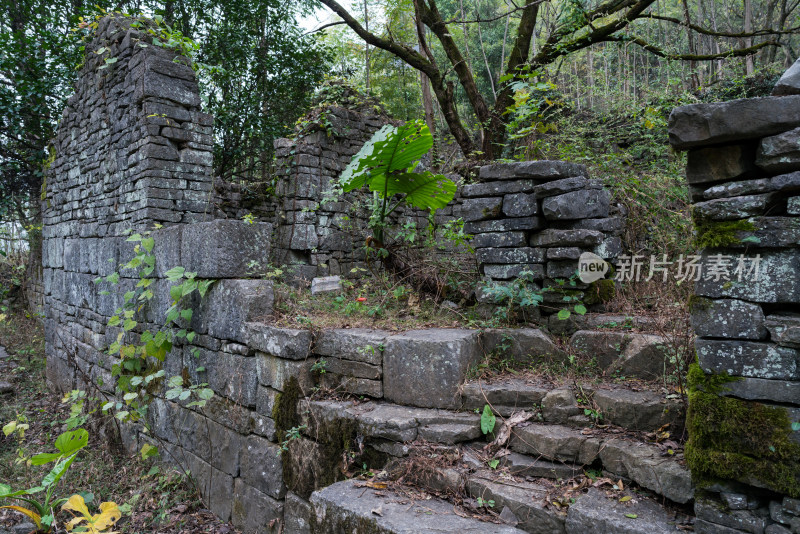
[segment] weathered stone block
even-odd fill
[[[542,200],[542,212],[547,220],[565,220],[609,217],[610,197],[608,191],[604,189],[583,189],[548,198]]]
[[[477,221],[496,218],[501,215],[503,198],[474,198],[472,199],[465,199],[462,204],[460,210],[460,215],[466,222]]]
[[[510,217],[528,217],[538,213],[538,208],[536,200],[536,195],[524,193],[515,193],[506,195],[503,200],[502,210],[504,214]]]
[[[527,264],[538,263],[542,263],[545,258],[545,252],[539,249],[529,248],[497,249],[493,247],[477,250],[477,258],[480,264],[512,264],[523,263]]]
[[[523,217],[519,218],[508,218],[497,220],[466,222],[464,225],[464,231],[470,234],[475,234],[487,232],[503,232],[523,230],[535,230],[543,227],[545,223],[543,218],[538,217]]]
[[[205,364],[209,386],[216,392],[244,406],[252,407],[256,406],[256,396],[258,383],[256,373],[256,358],[224,353],[225,352],[216,352],[211,354]]]
[[[596,460],[600,451],[601,443],[599,439],[583,435],[579,430],[557,425],[532,425],[523,428],[515,427],[512,431],[510,446],[515,451],[535,457],[581,464],[589,464]]]
[[[545,333],[538,329],[532,328],[521,328],[517,329],[485,329],[482,334],[481,343],[483,351],[488,354],[494,353],[502,357],[509,357],[516,361],[535,361],[554,358],[558,359],[565,358],[566,354],[560,349],[555,344]]]
[[[547,499],[547,486],[531,482],[516,482],[508,483],[498,480],[492,475],[472,477],[468,480],[466,486],[467,491],[475,498],[479,497],[486,501],[494,501],[495,509],[503,511],[501,517],[504,521],[529,533],[538,534],[564,534],[564,516],[557,511],[549,508],[544,504]]]
[[[186,226],[183,231],[181,250],[181,261],[187,271],[197,272],[197,278],[248,278],[251,262],[258,262],[261,266],[269,264],[270,237],[272,230],[272,225],[268,223],[260,223],[248,224],[243,221],[221,219],[205,223],[198,223]]]
[[[776,84],[772,92],[772,96],[783,96],[800,94],[800,59],[798,59],[786,70]]]
[[[548,228],[532,236],[530,240],[531,247],[541,247],[556,246],[560,247],[571,246],[595,246],[600,244],[604,237],[603,233],[598,231],[578,229],[572,230],[560,230]]]
[[[461,188],[461,195],[465,198],[481,197],[500,196],[510,193],[529,192],[533,190],[536,183],[534,180],[518,180],[516,181],[499,181],[484,183],[469,184],[465,185]]]
[[[541,280],[545,277],[544,266],[540,264],[504,264],[500,265],[488,264],[483,264],[483,273],[493,280],[510,280],[519,277],[524,272],[530,273],[528,277],[533,280]]]
[[[283,517],[283,503],[270,497],[245,483],[241,478],[237,478],[234,483],[231,522],[246,534],[277,534],[280,530]]]
[[[473,331],[454,329],[432,329],[411,331],[387,338],[384,354],[384,397],[390,401],[414,406],[444,408],[457,406],[457,392],[470,366],[475,364],[480,358],[477,333]]]
[[[538,185],[534,188],[535,198],[543,198],[558,195],[585,188],[590,185],[590,181],[583,176],[576,176],[553,181]]]
[[[471,242],[472,246],[477,249],[484,248],[499,248],[522,247],[526,246],[526,237],[525,232],[519,231],[513,232],[496,232],[475,234]]]
[[[621,375],[649,380],[663,377],[665,372],[665,366],[669,360],[670,352],[669,341],[660,336],[644,334],[631,334],[629,341],[620,355],[607,370],[607,373],[619,372]]]
[[[691,323],[697,335],[705,337],[741,339],[759,340],[767,338],[767,330],[764,324],[764,315],[761,306],[743,301],[732,299],[720,299],[714,300],[698,297],[692,301],[691,314]]]
[[[706,498],[699,498],[695,503],[694,508],[697,518],[718,525],[739,531],[754,533],[757,532],[763,532],[766,526],[766,522],[764,518],[749,510],[726,510],[723,504],[718,501]]]
[[[286,488],[283,481],[282,459],[279,446],[259,436],[251,435],[244,440],[241,457],[241,478],[246,484],[275,499],[282,499],[286,492]]]
[[[297,361],[284,359],[270,354],[261,353],[257,353],[257,368],[258,380],[260,384],[271,387],[282,392],[290,378],[295,377],[303,390],[307,392],[313,384],[310,369],[313,362],[310,360],[301,360]]]
[[[281,358],[296,360],[306,359],[310,353],[312,342],[311,330],[276,327],[263,323],[249,322],[245,324],[246,343],[250,348]]]
[[[693,185],[726,180],[734,180],[752,175],[758,171],[755,165],[756,153],[756,144],[748,143],[688,150],[686,174],[688,183]]]
[[[594,357],[599,367],[605,369],[609,367],[620,358],[623,351],[631,339],[631,333],[609,331],[579,330],[574,333],[570,339],[570,345],[577,350]]]
[[[725,297],[760,303],[800,303],[800,251],[796,250],[763,251],[758,254],[749,253],[733,258],[729,280],[722,278],[716,281],[711,278],[704,278],[695,283],[695,293],[699,296],[715,298]],[[741,275],[734,272],[740,263],[744,264]],[[702,262],[707,265],[710,254],[704,253]]]
[[[341,281],[341,277],[337,275],[332,276],[322,277],[317,277],[312,280],[311,287],[311,294],[314,295],[322,293],[341,291],[342,287]]]
[[[285,532],[295,534],[311,534],[311,517],[313,510],[310,503],[292,492],[286,493],[284,515],[285,527]]]
[[[222,279],[213,285],[202,303],[200,320],[207,325],[209,335],[221,339],[233,340],[243,343],[247,343],[248,339],[246,335],[244,324],[271,315],[274,301],[273,285],[271,281],[261,280]]]
[[[673,147],[680,150],[700,146],[706,146],[740,140],[753,139],[776,134],[795,127],[800,123],[800,95],[794,96],[754,98],[707,104],[697,104],[675,108],[671,113],[669,119],[669,139]]]
[[[800,127],[792,130],[773,136],[763,138],[760,143],[757,154],[756,163],[760,168],[770,173],[778,173],[794,171],[800,169]]]
[[[769,194],[762,194],[760,195],[749,195],[736,197],[716,199],[697,203],[693,206],[693,213],[695,217],[699,219],[719,221],[730,220],[737,220],[764,214],[774,197]]]
[[[676,531],[672,517],[664,508],[651,500],[641,499],[632,500],[626,503],[621,503],[616,499],[609,499],[600,490],[592,488],[589,493],[580,497],[575,504],[571,505],[567,513],[566,526],[568,534],[587,533],[591,532],[595,534],[663,534],[672,533]],[[631,516],[636,517],[632,521]]]
[[[771,340],[779,345],[796,348],[800,348],[800,314],[792,312],[786,312],[782,313],[775,313],[768,316],[765,322],[765,326],[769,331]]]
[[[746,341],[722,341],[698,339],[695,343],[699,364],[706,372],[721,373],[726,372],[730,375],[777,380],[794,380],[799,378],[797,364],[800,353],[795,349],[783,347],[768,343],[762,343]]]
[[[669,431],[674,435],[680,433],[684,425],[683,419],[684,415],[683,403],[678,399],[665,399],[664,395],[649,391],[634,391],[620,387],[619,389],[596,389],[591,395],[591,399],[596,405],[603,418],[604,423],[610,423],[627,429],[650,432],[656,431],[664,425],[670,424]]]
[[[323,356],[336,356],[343,359],[368,363],[374,365],[382,365],[384,344],[386,339],[390,334],[384,331],[369,329],[328,329],[322,331],[313,349],[314,353]]]
[[[480,172],[480,180],[487,180],[494,179],[505,180],[525,178],[543,181],[547,181],[575,176],[587,176],[587,171],[584,165],[561,161],[544,160],[493,164],[481,167]]]

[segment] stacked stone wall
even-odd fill
[[[670,141],[675,148],[689,151],[686,171],[693,202],[693,215],[701,248],[698,259],[703,271],[697,278],[691,309],[698,369],[692,371],[689,409],[687,458],[694,477],[708,491],[697,499],[697,533],[771,532],[776,533],[800,532],[800,394],[800,166],[800,91],[783,88],[778,96],[679,107],[672,112],[669,123]]]

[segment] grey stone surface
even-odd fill
[[[242,478],[236,478],[234,487],[231,520],[234,526],[242,530],[245,534],[277,534],[280,529],[280,524],[283,519],[284,503],[274,499],[243,482]]]
[[[543,359],[561,359],[566,358],[566,354],[560,349],[556,347],[555,343],[541,330],[533,328],[505,329],[495,329],[491,328],[483,330],[481,343],[484,353],[494,353],[503,357],[509,357],[516,361],[535,361]]]
[[[733,141],[758,138],[776,134],[795,127],[800,123],[800,96],[787,96],[783,97],[766,97],[707,104],[694,104],[673,109],[669,118],[669,137],[671,145],[675,148],[681,150],[698,146],[707,146]]]
[[[286,385],[293,376],[298,382],[303,391],[308,392],[313,385],[310,369],[314,362],[311,360],[287,360],[270,354],[262,353],[256,353],[257,373],[259,384],[283,391]]]
[[[773,344],[747,341],[730,341],[698,339],[695,343],[699,364],[707,372],[721,373],[726,372],[731,375],[774,380],[796,380],[798,376],[798,350],[779,346]]]
[[[342,288],[341,277],[337,275],[313,278],[311,284],[311,294],[314,295],[322,293],[340,291]]]
[[[579,330],[572,335],[570,339],[570,346],[579,351],[594,357],[599,367],[603,369],[609,368],[613,364],[621,357],[623,351],[631,339],[631,333],[627,332],[584,330]]]
[[[620,355],[607,369],[607,373],[617,372],[623,376],[639,378],[650,380],[663,377],[665,372],[665,365],[668,361],[670,352],[669,341],[661,336],[648,334],[632,334],[629,341]]]
[[[722,394],[748,400],[771,401],[778,403],[793,404],[800,404],[800,382],[794,381],[787,381],[745,377],[738,380],[725,384]]]
[[[181,248],[181,261],[187,271],[197,272],[198,278],[246,278],[252,269],[251,262],[255,261],[264,266],[269,263],[270,241],[273,226],[268,223],[260,223],[248,224],[244,221],[224,220],[216,220],[209,222],[190,225],[183,229]]]
[[[281,358],[295,360],[301,360],[309,358],[312,342],[311,331],[304,329],[281,328],[262,323],[249,322],[245,324],[246,343],[250,348]]]
[[[744,259],[742,262],[744,269],[741,276],[734,272],[740,262],[740,258],[735,256],[728,281],[724,279],[716,280],[703,278],[695,284],[695,293],[700,296],[715,298],[731,298],[760,303],[781,303],[800,302],[800,251],[794,250],[748,252],[743,255]],[[703,253],[703,263],[707,263],[710,253]]]
[[[783,346],[795,348],[800,348],[800,313],[792,312],[785,312],[783,313],[772,313],[766,318],[765,325],[769,332],[771,341]]]
[[[215,283],[207,294],[201,310],[203,322],[207,324],[207,330],[209,335],[222,339],[228,339],[246,343],[244,323],[264,318],[272,314],[274,299],[273,286],[271,281],[263,280],[222,279]]]
[[[774,197],[769,194],[762,194],[760,195],[749,195],[727,198],[723,198],[697,203],[693,206],[693,214],[699,219],[716,221],[735,220],[748,218],[765,214],[769,205]]]
[[[649,391],[636,391],[621,388],[617,389],[596,389],[590,397],[603,417],[603,422],[620,426],[626,429],[653,432],[665,425],[670,424],[669,431],[673,434],[677,435],[683,427],[684,410],[682,401],[678,399],[665,399],[664,395]]]
[[[749,217],[748,222],[753,225],[753,230],[740,230],[735,232],[736,241],[726,246],[741,254],[742,249],[753,249],[797,247],[800,243],[800,219],[793,217],[766,217]]]
[[[473,498],[481,498],[486,501],[493,500],[495,508],[501,510],[507,507],[519,522],[516,526],[531,534],[565,534],[564,525],[565,517],[556,510],[546,507],[543,502],[547,497],[547,487],[530,482],[517,482],[494,480],[493,474],[489,473],[468,478],[466,489]]]
[[[687,467],[681,465],[674,459],[662,456],[660,449],[648,444],[632,442],[619,439],[611,439],[603,442],[602,446],[599,451],[599,456],[605,469],[617,476],[629,478],[644,487],[677,503],[685,503],[691,501],[694,497],[694,487],[692,483],[691,475]]]
[[[502,196],[508,193],[531,192],[537,183],[533,180],[518,180],[516,181],[492,181],[485,183],[466,184],[461,189],[461,193],[464,198],[496,196]]]
[[[504,249],[484,248],[477,251],[477,257],[479,262],[483,264],[501,264],[505,263],[510,264],[531,264],[542,263],[545,258],[545,254],[543,250],[527,247],[521,247],[523,248]]]
[[[774,190],[771,179],[767,178],[755,179],[731,182],[727,182],[709,187],[702,192],[702,198],[707,200],[733,197],[771,192]]]
[[[436,498],[425,500],[423,504],[400,503],[398,496],[386,491],[381,495],[370,489],[358,487],[356,481],[351,480],[336,483],[324,489],[313,493],[310,500],[315,514],[313,534],[341,532],[356,534],[439,534],[443,532],[457,532],[465,534],[522,534],[524,531],[508,526],[484,523],[476,519],[467,518],[456,515],[450,503]]]
[[[548,181],[575,176],[587,176],[587,171],[584,165],[560,161],[545,160],[520,162],[491,164],[480,168],[480,180],[487,180],[491,179],[504,180],[527,178],[543,181]]]
[[[529,217],[538,213],[537,198],[535,194],[521,193],[513,193],[505,196],[503,200],[502,211],[504,215],[511,217]]]
[[[503,198],[475,198],[473,199],[465,199],[461,208],[461,216],[466,222],[477,221],[496,218],[501,214]]]
[[[480,381],[466,383],[462,390],[462,408],[466,410],[482,410],[485,404],[490,404],[495,412],[504,417],[508,417],[517,411],[531,411],[539,405],[549,389],[542,386],[531,385],[520,379],[506,379],[506,380],[486,382]]]
[[[287,491],[283,481],[282,462],[279,446],[259,436],[249,435],[244,441],[241,453],[241,479],[247,484],[264,494],[276,499],[282,499]]]
[[[738,179],[752,175],[758,171],[755,165],[756,153],[756,145],[752,143],[738,144],[689,150],[687,157],[686,176],[689,184],[701,184]]]
[[[574,176],[541,184],[536,186],[533,190],[537,198],[543,198],[557,195],[585,188],[590,185],[590,181],[583,176]]]
[[[695,513],[698,519],[740,531],[752,533],[763,532],[767,524],[765,519],[748,510],[726,510],[721,502],[715,500],[704,498],[698,498],[695,503]]]
[[[478,361],[480,357],[477,333],[473,331],[453,329],[431,329],[412,331],[389,337],[386,342],[384,354],[384,397],[391,401],[414,406],[444,408],[457,406],[457,389],[464,381],[468,369]]]
[[[565,386],[549,391],[542,400],[542,416],[547,423],[568,424],[572,418],[583,415],[583,409],[578,406],[578,402],[571,386]]]
[[[795,129],[773,136],[763,138],[760,143],[756,160],[756,164],[762,169],[770,173],[777,173],[795,171],[800,168],[800,127]]]
[[[798,59],[786,70],[776,84],[772,92],[772,96],[783,96],[800,94],[800,59]]]
[[[533,235],[530,240],[531,247],[543,247],[554,246],[558,247],[575,246],[595,246],[600,244],[604,237],[601,231],[577,229],[570,230],[546,229]]]
[[[538,458],[576,463],[583,465],[591,464],[598,457],[601,447],[601,440],[584,435],[578,430],[558,425],[529,425],[521,428],[517,427],[513,429],[510,444],[512,450]]]
[[[335,356],[344,359],[369,363],[375,365],[382,365],[383,351],[386,339],[390,334],[381,330],[357,328],[348,329],[327,329],[322,331],[315,343],[313,350],[314,354],[325,356]]]
[[[697,334],[704,337],[759,340],[766,338],[768,333],[765,324],[765,318],[761,306],[743,301],[732,299],[718,299],[714,300],[701,298],[697,298],[692,301],[691,318],[691,324]]]
[[[285,522],[284,529],[287,534],[311,534],[311,517],[313,510],[310,503],[292,492],[286,493],[284,509],[284,520]]]
[[[590,532],[594,534],[661,534],[679,532],[671,516],[661,507],[651,500],[639,498],[633,499],[625,503],[621,503],[616,499],[609,499],[598,489],[592,487],[587,494],[582,496],[568,510],[566,521],[566,530],[568,534],[581,534]]]
[[[580,466],[576,466],[560,462],[551,462],[544,460],[535,459],[525,455],[514,452],[510,452],[509,454],[502,456],[500,466],[507,468],[509,472],[517,476],[541,478],[562,479],[566,480],[582,474],[583,470]]]
[[[545,227],[545,221],[540,217],[520,217],[518,218],[506,218],[498,220],[494,220],[467,222],[464,225],[464,231],[470,234],[474,234],[486,232],[500,232],[526,230],[535,230]]]
[[[471,245],[476,248],[495,248],[524,247],[526,244],[526,236],[524,231],[515,231],[513,232],[492,232],[475,234],[472,240]]]
[[[525,271],[527,279],[539,281],[545,278],[545,270],[542,264],[523,264],[500,264],[502,265],[486,264],[483,265],[483,274],[493,280],[509,280],[517,278]]]
[[[542,213],[547,220],[566,220],[609,217],[610,197],[608,191],[604,189],[583,189],[546,198],[542,202]]]

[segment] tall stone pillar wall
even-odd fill
[[[791,87],[784,76],[776,96],[679,107],[672,111],[669,122],[670,143],[677,149],[689,151],[686,172],[691,191],[695,224],[700,247],[694,297],[691,302],[692,323],[696,336],[697,365],[690,373],[687,461],[699,490],[696,501],[696,533],[766,532],[777,534],[800,533],[800,312],[800,89]]]

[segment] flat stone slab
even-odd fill
[[[252,349],[280,358],[296,360],[306,359],[310,353],[312,338],[310,330],[277,327],[262,323],[249,322],[245,323],[246,343]]]
[[[695,344],[699,364],[706,372],[721,373],[726,372],[731,375],[776,380],[795,380],[800,378],[800,374],[797,363],[800,358],[800,353],[797,349],[779,346],[771,343],[731,340],[716,340],[696,339]]]
[[[250,264],[254,260],[263,266],[268,265],[272,230],[272,223],[260,223],[248,224],[244,221],[219,219],[210,222],[196,223],[185,226],[182,231],[180,259],[187,271],[197,272],[197,278],[246,278],[252,274]]]
[[[313,532],[323,533],[344,532],[351,534],[436,534],[449,533],[472,534],[524,534],[524,531],[513,527],[482,522],[476,519],[466,518],[456,515],[452,504],[444,500],[433,498],[417,503],[410,502],[406,497],[386,491],[379,495],[374,490],[358,486],[358,481],[349,480],[334,484],[312,494],[311,501],[315,517],[312,518]]]
[[[623,503],[618,502],[618,499],[609,499],[599,489],[593,488],[585,495],[580,497],[568,510],[566,522],[566,529],[568,534],[581,534],[585,533],[600,534],[661,534],[681,532],[677,527],[672,516],[658,504],[651,500],[635,498]]]
[[[335,274],[334,276],[318,277],[312,279],[311,288],[311,294],[315,295],[323,293],[340,291],[342,288],[341,277]]]
[[[314,353],[323,356],[335,356],[339,358],[377,365],[381,365],[383,360],[383,352],[386,340],[391,334],[385,331],[372,329],[356,328],[352,329],[326,329],[320,333],[313,348]]]
[[[499,357],[510,358],[516,361],[535,361],[552,358],[561,359],[566,359],[566,354],[556,346],[550,337],[540,330],[535,328],[501,329],[490,328],[483,331],[481,342],[485,353],[496,353]]]
[[[547,160],[492,164],[481,167],[479,173],[480,180],[505,180],[525,178],[539,180],[543,182],[575,176],[589,176],[585,165],[561,161]]]
[[[783,96],[800,94],[800,59],[798,59],[783,74],[776,84],[771,94],[774,96]]]
[[[698,297],[692,301],[691,316],[691,324],[698,336],[720,338],[760,340],[766,338],[768,333],[765,324],[765,318],[761,306],[736,299],[719,299],[715,300]]]
[[[598,456],[602,442],[594,437],[584,435],[578,430],[559,425],[532,424],[525,427],[517,427],[513,429],[510,447],[514,451],[532,456],[546,459],[576,463],[583,465],[591,464]]]
[[[683,404],[680,399],[666,399],[663,395],[650,391],[635,391],[624,389],[596,389],[592,396],[592,400],[597,406],[603,417],[603,422],[614,424],[630,430],[649,431],[654,431],[666,424],[670,424],[670,430],[673,434],[683,428]]]
[[[743,99],[717,103],[688,105],[674,108],[669,117],[669,140],[674,148],[681,150],[698,146],[707,146],[741,140],[759,138],[780,133],[795,128],[800,121],[800,95]]]

